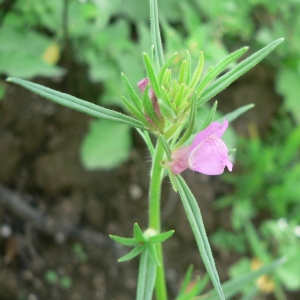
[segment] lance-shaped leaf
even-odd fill
[[[122,237],[111,235],[109,235],[110,238],[119,243],[126,246],[136,246],[138,244],[136,240],[134,239],[136,238],[128,238]]]
[[[161,266],[158,256],[156,248],[154,244],[152,243],[148,243],[147,246],[149,253],[150,257],[155,265],[157,266]]]
[[[137,95],[130,83],[126,77],[123,73],[121,73],[121,77],[123,81],[124,85],[129,96],[134,105],[139,112],[142,113],[142,104],[140,99]]]
[[[159,73],[158,77],[158,81],[161,86],[162,82],[162,81],[164,77],[166,71],[173,61],[174,59],[178,54],[177,52],[175,53],[174,53],[172,57],[164,64]]]
[[[166,154],[169,161],[171,161],[171,150],[168,143],[162,135],[161,136],[160,134],[159,139],[161,142]]]
[[[195,126],[196,119],[197,113],[197,98],[195,97],[192,98],[192,103],[191,108],[190,115],[187,128],[182,137],[176,145],[175,148],[176,149],[180,148],[190,137],[193,134]]]
[[[249,48],[250,47],[244,47],[240,49],[235,51],[229,55],[216,66],[212,68],[209,69],[209,70],[199,85],[197,89],[197,91],[199,97],[203,90],[207,85],[212,80],[228,67],[230,64],[240,58]]]
[[[238,78],[248,71],[261,61],[265,57],[279,45],[284,39],[280,38],[281,39],[276,40],[244,60],[232,69],[225,74],[219,78],[209,87],[205,89],[202,95],[198,100],[198,106],[202,105],[208,101],[217,94],[223,90],[227,87]]]
[[[136,299],[139,300],[151,300],[152,298],[154,287],[156,276],[156,270],[157,266],[153,261],[153,260],[150,255],[148,247],[145,247],[142,252],[140,262],[139,268],[138,279],[137,295]]]
[[[179,193],[185,210],[192,229],[198,246],[198,248],[208,273],[215,289],[219,299],[225,300],[217,271],[215,265],[211,250],[206,233],[203,222],[200,210],[198,206],[197,202],[189,188],[182,177],[180,175],[176,175],[176,180]]]
[[[190,89],[193,91],[196,87],[200,79],[202,73],[204,62],[204,56],[202,50],[199,55],[199,59],[198,64],[194,72],[192,79],[191,78]]]
[[[174,230],[170,230],[170,231],[165,232],[149,237],[149,242],[154,243],[152,244],[159,243],[163,242],[169,238],[173,235],[175,231]]]
[[[218,102],[216,100],[208,115],[206,119],[202,125],[200,131],[201,131],[207,127],[212,121],[214,117],[216,110]]]
[[[186,84],[188,85],[190,83],[191,77],[191,58],[190,54],[188,50],[186,50],[187,56],[187,62],[186,75],[187,73],[186,77],[187,75],[186,80]]]
[[[146,53],[143,53],[143,56],[144,62],[149,80],[150,80],[151,86],[157,98],[160,97],[160,87],[156,77],[154,69],[149,57]]]
[[[225,119],[229,122],[233,121],[234,120],[247,111],[255,106],[254,104],[247,104],[249,105],[245,105],[225,115],[221,118],[215,121],[220,121]]]
[[[187,62],[185,59],[182,63],[180,68],[178,80],[179,84],[185,83],[186,85],[187,73]]]
[[[141,122],[137,120],[118,112],[104,108],[100,106],[94,104],[66,94],[51,89],[28,81],[16,78],[8,78],[7,81],[12,82],[21,86],[45,98],[54,102],[73,109],[90,115],[94,117],[101,118],[121,123],[145,130],[148,130]]]
[[[263,275],[271,272],[275,270],[286,262],[286,258],[281,258],[270,263],[257,270],[238,277],[229,281],[225,282],[222,286],[225,295],[227,299],[228,299],[233,296],[240,292],[246,285],[252,282],[259,277]],[[212,300],[218,300],[218,294],[217,296],[215,292],[216,291],[212,290],[206,293],[206,295],[202,295],[203,299]],[[199,300],[202,299],[199,296]]]
[[[151,157],[153,157],[155,149],[151,140],[149,133],[147,131],[143,131],[137,128],[136,129],[145,142],[151,155]]]
[[[130,102],[123,96],[121,97],[124,103],[131,113],[145,125],[146,127],[150,125],[145,118],[144,114],[141,112]]]
[[[146,238],[144,236],[142,231],[137,223],[135,223],[134,226],[134,237],[137,242],[141,243],[146,242]]]
[[[154,106],[150,98],[149,93],[149,89],[150,89],[149,85],[147,85],[144,91],[143,96],[143,103],[145,111],[147,115],[150,119],[153,122],[149,124],[158,127],[156,128],[162,129],[163,127],[163,125],[156,112],[154,108]]]
[[[138,245],[134,247],[131,251],[122,257],[118,259],[118,262],[124,262],[132,259],[138,255],[146,248],[146,244],[142,244],[144,245]]]

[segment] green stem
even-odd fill
[[[164,154],[164,149],[161,142],[158,139],[155,151],[151,171],[150,185],[149,196],[149,228],[153,228],[159,233],[161,229],[160,216],[160,204],[161,188],[163,169],[161,162],[163,158]],[[156,296],[157,300],[167,300],[167,293],[166,288],[164,267],[161,242],[156,245],[158,257],[161,265],[157,267],[155,288],[156,292]]]

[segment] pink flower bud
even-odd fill
[[[228,126],[228,121],[224,120],[223,124],[216,122],[211,123],[208,127],[197,134],[191,145],[186,147],[175,150],[171,155],[172,161],[168,164],[171,170],[174,174],[178,174],[188,168],[206,175],[219,175],[223,173],[226,165],[229,171],[231,171],[233,166],[228,157],[228,150],[225,144],[221,139],[222,136]]]

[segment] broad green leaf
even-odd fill
[[[7,79],[8,82],[12,82],[21,86],[45,98],[54,102],[73,109],[90,115],[94,117],[106,119],[112,121],[121,123],[142,129],[147,130],[143,124],[139,121],[125,115],[112,110],[107,109],[89,102],[80,99],[64,93],[59,92],[32,82],[16,78],[11,78],[11,77]]]
[[[255,53],[240,63],[224,75],[219,78],[209,87],[205,89],[202,95],[198,100],[198,106],[202,105],[208,101],[217,94],[223,90],[227,87],[233,82],[256,65],[280,44],[284,39],[280,38]]]
[[[275,270],[286,262],[286,258],[281,258],[269,264],[264,266],[258,270],[244,275],[226,282],[222,285],[223,290],[225,295],[227,299],[235,295],[242,290],[245,286],[253,281],[259,277]],[[207,292],[207,297],[206,295],[205,299],[210,300],[217,300],[218,298],[214,290],[210,290],[212,291]]]
[[[84,165],[88,170],[103,169],[110,169],[116,167],[123,162],[129,157],[131,146],[131,141],[130,128],[122,124],[114,123],[104,120],[95,120],[91,122],[90,130],[84,139],[81,148],[81,158]]]
[[[205,230],[200,210],[196,200],[193,195],[189,188],[182,177],[179,175],[175,177],[176,179],[179,193],[185,210],[193,232],[202,258],[205,266],[215,289],[218,296],[218,299],[225,300],[218,274],[215,265],[209,243]]]

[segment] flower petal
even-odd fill
[[[223,173],[226,165],[231,172],[232,168],[232,163],[228,159],[228,151],[226,146],[224,142],[219,138],[214,136],[210,136],[210,137],[206,139],[202,142],[195,148],[191,152],[189,158],[189,165],[190,169],[195,171],[200,172],[206,175],[218,175]]]
[[[218,138],[221,138],[228,126],[228,121],[225,119],[222,124],[218,122],[212,122],[208,127],[197,134],[191,145],[190,149],[191,151],[196,148],[199,144],[212,135]]]

